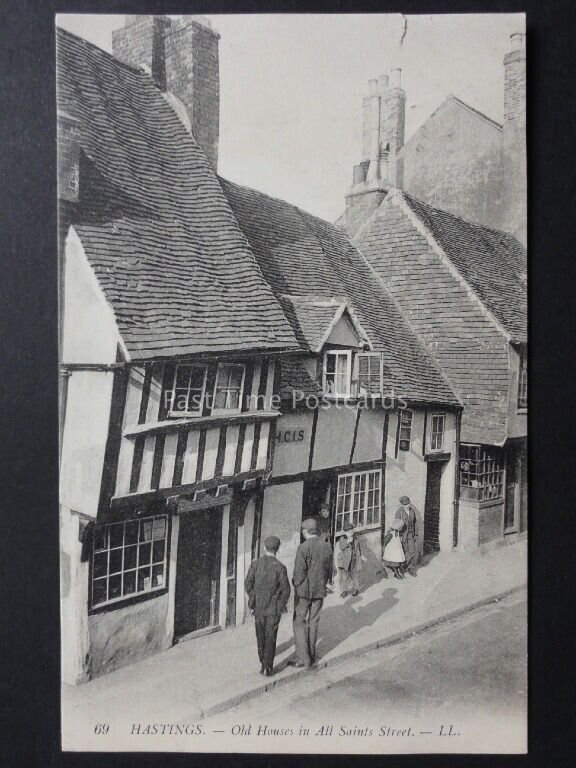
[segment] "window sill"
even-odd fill
[[[247,411],[211,415],[173,419],[128,426],[124,431],[123,436],[129,438],[135,438],[140,436],[189,429],[199,429],[207,427],[213,427],[231,423],[245,423],[273,419],[281,415],[279,411]]]
[[[518,407],[517,410],[517,414],[520,415],[526,415],[528,411],[528,408],[526,407]]]
[[[354,533],[358,535],[364,535],[362,534],[378,531],[381,529],[381,523],[379,522],[363,527],[354,529]],[[345,531],[336,532],[335,537],[342,535]]]
[[[440,462],[441,461],[449,461],[451,457],[451,453],[442,451],[432,451],[425,454],[424,458],[426,462],[436,461]]]
[[[90,608],[89,615],[96,615],[129,607],[133,605],[168,594],[168,586],[163,586],[147,592],[119,599],[113,602],[102,604],[98,604]]]

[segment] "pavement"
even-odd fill
[[[180,643],[168,650],[76,687],[62,686],[63,747],[72,749],[83,733],[94,733],[95,724],[114,722],[121,727],[133,722],[192,722],[217,714],[301,676],[314,673],[286,666],[294,651],[291,614],[282,617],[279,630],[274,677],[264,679],[260,674],[252,619],[241,626]],[[525,588],[527,583],[527,540],[485,551],[437,553],[421,566],[415,579],[409,576],[402,582],[390,577],[367,586],[358,596],[342,599],[335,593],[326,598],[321,617],[318,646],[319,669],[376,648],[391,645],[446,620]]]

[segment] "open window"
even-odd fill
[[[352,350],[328,350],[324,353],[323,368],[323,390],[326,395],[333,397],[351,397],[352,361]]]
[[[355,377],[357,393],[358,397],[382,395],[383,371],[383,361],[381,353],[365,352],[356,353]]]

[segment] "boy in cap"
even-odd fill
[[[399,500],[401,506],[396,511],[395,518],[403,522],[404,526],[401,532],[401,541],[406,561],[403,569],[413,576],[417,576],[415,569],[419,559],[418,534],[418,528],[416,514],[408,496],[401,496]]]
[[[360,544],[354,533],[354,526],[348,521],[343,524],[343,531],[339,536],[336,547],[336,562],[338,574],[338,581],[341,592],[340,597],[344,598],[349,594],[356,596],[360,590],[359,577],[359,572],[361,568],[361,563],[366,560],[361,550]]]
[[[254,613],[256,635],[259,659],[261,664],[260,673],[266,676],[272,675],[276,646],[277,633],[282,613],[286,607],[291,591],[286,568],[276,557],[280,544],[279,538],[275,536],[269,536],[264,540],[265,554],[252,562],[245,580],[245,589],[249,599],[248,606]]]
[[[297,549],[294,568],[293,583],[295,590],[295,599],[293,623],[295,645],[297,658],[289,662],[292,666],[309,668],[316,662],[316,644],[321,610],[326,592],[326,585],[330,578],[332,570],[332,550],[330,544],[319,537],[317,521],[310,518],[302,522],[303,543]]]

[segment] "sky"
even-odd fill
[[[519,14],[488,14],[403,16],[399,14],[348,15],[290,14],[262,14],[258,15],[216,15],[206,16],[220,35],[220,72],[221,84],[219,172],[224,177],[288,201],[331,222],[337,219],[345,207],[344,196],[352,181],[352,167],[361,160],[361,103],[368,90],[368,80],[389,72],[392,67],[402,67],[402,84],[406,94],[406,141],[450,93],[501,123],[503,112],[503,57],[510,49],[510,33],[524,31],[525,17]],[[124,24],[124,15],[59,14],[56,24],[111,52],[111,32]]]

